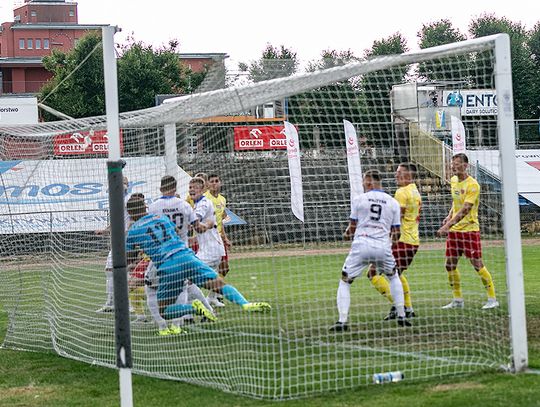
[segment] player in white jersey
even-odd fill
[[[354,236],[350,251],[342,268],[342,277],[339,283],[337,294],[337,305],[339,316],[339,321],[329,329],[334,332],[340,332],[348,330],[347,322],[350,305],[350,287],[353,281],[371,264],[375,265],[378,272],[386,274],[390,281],[390,289],[398,315],[397,321],[399,326],[411,326],[410,322],[405,319],[403,287],[396,271],[396,264],[392,252],[392,242],[399,240],[400,219],[401,211],[399,203],[392,197],[383,191],[381,187],[381,176],[378,170],[370,170],[365,173],[363,180],[364,193],[352,203],[350,221],[344,235],[345,240]]]
[[[204,232],[196,234],[199,247],[197,257],[204,262],[217,271],[222,258],[225,254],[224,244],[218,230],[214,211],[214,207],[211,201],[204,196],[205,188],[205,182],[203,178],[195,177],[190,180],[189,187],[189,193],[194,202],[194,211],[196,218],[199,222],[207,224],[211,222],[214,226]]]
[[[96,311],[97,313],[114,312],[114,301],[113,278],[113,270],[112,253],[110,250],[107,257],[105,268],[106,280],[106,295],[107,295],[105,304]],[[126,232],[129,227],[131,221],[126,208],[126,204],[129,197],[128,191],[129,189],[129,183],[128,178],[124,176],[123,178],[124,192],[124,219]],[[110,232],[110,225],[106,229],[97,231],[94,233],[102,235]]]
[[[188,242],[188,235],[189,227],[196,220],[192,207],[186,201],[176,196],[177,180],[172,176],[167,175],[162,178],[160,189],[162,196],[151,204],[148,209],[148,214],[166,215],[175,224],[177,233],[184,242]]]
[[[167,175],[161,178],[160,190],[163,195],[157,200],[152,203],[149,207],[148,213],[156,215],[166,215],[174,224],[178,235],[184,242],[188,243],[188,232],[191,227],[197,220],[193,210],[189,203],[177,196],[177,181],[173,176]],[[187,320],[193,320],[193,316],[185,316],[174,322],[168,327],[166,322],[159,313],[159,308],[157,298],[157,270],[150,261],[145,277],[145,291],[147,299],[147,305],[152,316],[158,325],[159,329],[159,335],[175,334],[179,333],[178,326],[183,324]],[[186,281],[183,292],[185,293],[184,297],[178,299],[179,303],[187,303],[188,299],[200,299],[209,310],[214,311],[205,297],[196,285]],[[206,226],[211,228],[215,225],[210,220]]]

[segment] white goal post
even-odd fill
[[[131,338],[134,373],[194,383],[261,399],[284,400],[372,384],[374,375],[415,380],[490,370],[522,372],[528,365],[520,222],[516,174],[512,83],[508,35],[502,34],[398,55],[382,56],[308,72],[273,71],[268,63],[268,81],[252,76],[245,85],[180,96],[154,108],[119,114],[120,156],[126,163],[123,173],[129,182],[125,196],[141,192],[149,205],[161,198],[160,181],[165,174],[176,177],[179,197],[187,197],[189,180],[198,173],[219,175],[227,204],[222,227],[232,244],[228,251],[230,271],[223,279],[250,301],[267,301],[273,309],[266,313],[250,313],[225,298],[225,308],[216,308],[217,322],[205,322],[196,314],[192,324],[182,321],[185,334],[160,336],[158,323],[152,319],[141,285],[129,286],[132,309]],[[101,233],[114,219],[108,209],[106,116],[27,125],[0,127],[0,239],[3,246],[0,303],[9,316],[4,348],[55,352],[62,356],[108,367],[116,367],[114,315],[95,311],[111,304],[106,266],[111,236]],[[351,214],[351,193],[358,194],[358,169],[380,171],[383,189],[393,196],[401,185],[394,174],[401,163],[411,163],[417,168],[415,182],[423,202],[419,216],[419,249],[399,282],[411,296],[404,299],[412,327],[399,327],[394,320],[385,320],[393,303],[383,294],[386,278],[369,280],[365,273],[350,286],[351,297],[347,332],[329,331],[338,318],[336,292],[351,243],[342,239]],[[451,183],[454,130],[451,123],[459,120],[464,126],[469,173],[480,184],[478,209],[483,267],[477,269],[462,255],[449,288],[445,238],[436,234],[452,205]],[[463,94],[496,94],[497,106],[467,111]],[[291,196],[301,196],[303,220],[293,214]],[[481,309],[494,286],[499,308]],[[460,291],[464,308],[441,309]],[[260,117],[260,106],[280,106],[279,115]],[[477,259],[478,250],[463,246],[464,254]]]

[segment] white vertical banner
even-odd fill
[[[451,115],[451,120],[452,145],[453,155],[460,153],[466,153],[466,135],[464,126],[461,120],[455,116]]]
[[[290,176],[291,192],[291,206],[293,214],[301,221],[304,222],[303,193],[299,143],[297,130],[291,123],[284,121],[287,149],[288,160]]]
[[[343,120],[348,166],[348,172],[350,184],[350,191],[351,203],[363,193],[363,180],[358,142],[356,131],[352,123],[346,120]]]

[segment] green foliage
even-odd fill
[[[177,52],[178,42],[171,41],[168,47],[155,49],[150,45],[146,45],[141,42],[134,42],[122,47],[122,54],[118,61],[118,82],[120,111],[132,111],[154,106],[156,94],[180,94],[191,93],[198,84],[190,81],[191,72],[185,65],[181,64]],[[195,81],[200,83],[200,78]]]
[[[282,45],[279,47],[275,47],[269,44],[268,43],[260,59],[256,61],[252,61],[249,65],[246,63],[239,63],[239,69],[246,72],[249,72],[249,77],[254,82],[258,82],[283,77],[291,76],[297,71],[299,62],[296,53]]]
[[[336,110],[342,112],[343,118],[354,122],[360,120],[361,107],[356,81],[352,77],[350,80],[338,82],[334,84],[314,89],[299,95],[295,95],[289,99],[289,119],[296,124],[315,124],[326,123],[329,117],[335,116]],[[339,66],[359,59],[350,51],[324,50],[319,60],[310,62],[307,67],[308,72]],[[322,142],[334,146],[342,141],[342,124],[324,129]]]
[[[312,406],[316,407],[361,406],[400,406],[417,407],[429,405],[434,407],[453,406],[502,407],[512,406],[525,407],[538,405],[538,388],[540,377],[535,374],[524,374],[486,373],[478,372],[468,376],[436,378],[415,382],[405,381],[393,384],[364,386],[303,399],[280,402],[278,406],[291,407]],[[25,352],[1,349],[0,354],[0,406],[117,406],[119,402],[118,371],[90,365],[49,353]],[[236,406],[277,406],[276,402],[256,400],[186,383],[134,375],[133,380],[134,404],[143,406],[168,405],[174,400],[174,406],[201,406],[218,404]],[[540,361],[540,299],[538,295],[540,288],[540,259],[538,247],[524,240],[523,255],[530,365],[538,368]],[[343,255],[330,263],[321,262],[321,257],[309,262],[309,273],[316,272],[325,278],[322,283],[315,279],[311,281],[324,288],[306,292],[303,298],[315,298],[313,305],[323,295],[328,304],[334,304],[335,288]],[[280,297],[285,297],[289,301],[297,300],[299,294],[290,289],[286,279],[280,286]],[[381,299],[366,281],[359,281],[355,290],[361,290],[361,295]],[[249,264],[257,267],[257,273],[263,272],[275,259],[250,259]],[[420,287],[424,278],[418,269],[408,271],[412,287]],[[418,302],[432,308],[438,300],[428,299],[428,291],[417,292]],[[8,327],[7,314],[2,311],[0,305],[0,343]],[[467,268],[461,276],[471,278],[470,284],[480,290],[479,282],[472,269]],[[245,283],[243,289],[249,290],[252,284],[249,278],[236,278],[235,284]],[[279,275],[283,278],[296,278],[287,267]],[[439,266],[441,270],[440,285],[445,283],[443,262]],[[319,317],[325,321],[334,316],[321,313]],[[299,322],[288,314],[291,319],[290,324],[295,327]],[[427,317],[425,312],[417,321],[425,321]],[[180,339],[176,347],[184,346]],[[235,270],[239,270],[241,263],[235,265]],[[320,270],[315,264],[320,264],[324,270]],[[285,264],[291,259],[286,259],[281,263]],[[28,335],[33,333],[29,326]],[[380,342],[384,338],[374,338]]]
[[[365,93],[364,122],[371,123],[379,134],[385,134],[389,136],[380,141],[387,146],[391,141],[391,136],[393,132],[391,124],[392,122],[390,97],[391,85],[405,82],[408,70],[408,66],[399,66],[383,70],[370,74],[364,75],[360,82],[360,90]],[[401,33],[396,33],[387,38],[374,42],[372,48],[365,52],[365,57],[368,58],[382,57],[386,55],[392,55],[399,54],[409,51],[405,40]]]
[[[459,81],[461,82],[466,81],[468,75],[463,75],[463,73],[470,66],[470,62],[466,56],[456,56],[449,58],[445,58],[445,63],[442,65],[440,60],[435,60],[421,63],[418,71],[419,77],[429,81],[449,81],[454,82]],[[443,19],[429,24],[424,24],[422,28],[417,35],[419,39],[419,45],[421,49],[433,47],[465,40],[466,38],[458,29],[454,28],[449,19]]]
[[[117,67],[119,98],[119,108],[121,112],[136,110],[155,106],[155,94],[180,94],[193,92],[203,80],[206,72],[193,73],[189,68],[181,63],[177,52],[178,42],[173,40],[165,47],[155,49],[151,46],[133,40],[121,48],[120,56],[117,60]],[[76,118],[103,115],[105,111],[103,60],[100,36],[92,33],[82,38],[73,50],[67,53],[54,50],[51,56],[44,58],[44,67],[53,73],[53,78],[41,89],[39,97],[46,104],[68,115]],[[45,119],[52,120],[56,119],[48,115]]]
[[[53,78],[40,89],[39,100],[61,112],[73,117],[85,117],[103,114],[105,105],[103,63],[101,43],[101,37],[95,33],[91,33],[80,40],[72,51],[65,53],[54,49],[51,55],[43,58],[43,64],[46,69],[53,73]],[[45,118],[49,120],[57,120],[46,113]]]
[[[507,33],[510,37],[512,61],[512,69],[514,100],[514,114],[516,119],[524,119],[537,117],[540,97],[540,67],[535,63],[534,54],[531,53],[532,49],[527,44],[534,45],[530,41],[533,39],[521,24],[513,22],[504,17],[500,18],[492,14],[485,14],[470,23],[469,28],[470,34],[475,38],[501,33]]]

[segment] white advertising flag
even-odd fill
[[[362,174],[359,150],[357,135],[354,127],[351,122],[343,119],[345,133],[345,137],[348,166],[348,171],[350,186],[351,202],[363,193]]]
[[[303,194],[300,158],[300,152],[297,129],[290,123],[284,120],[287,149],[288,160],[290,176],[291,192],[291,206],[293,214],[301,221],[304,222]]]
[[[455,116],[451,115],[451,120],[452,144],[453,154],[462,153],[466,153],[466,135],[464,126],[461,120]]]

